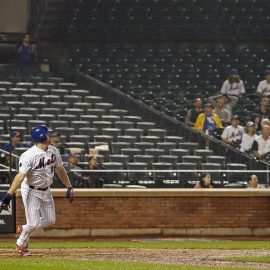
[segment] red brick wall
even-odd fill
[[[134,195],[131,191],[127,194],[122,191],[113,192],[112,190],[96,192],[88,191],[76,191],[77,197],[71,205],[63,196],[63,192],[53,194],[56,205],[56,224],[50,228],[59,230],[74,229],[116,229],[171,228],[179,229],[226,228],[247,228],[251,230],[259,228],[270,228],[270,200],[268,191],[260,191],[255,192],[232,190],[207,192],[203,191],[183,190],[175,191],[166,190],[160,191],[155,190],[146,192],[140,191],[135,191]],[[25,219],[21,197],[17,197],[17,224],[23,224]]]

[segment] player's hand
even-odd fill
[[[66,193],[66,197],[71,203],[73,200],[73,188],[72,187],[68,187]]]
[[[8,211],[10,202],[12,197],[12,195],[8,193],[6,193],[3,198],[2,201],[0,208],[0,212],[1,214],[2,210],[4,210]]]

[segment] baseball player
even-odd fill
[[[56,171],[60,179],[67,188],[66,196],[68,200],[73,201],[73,191],[72,186],[63,165],[59,151],[54,146],[50,145],[51,139],[51,130],[44,125],[38,125],[31,130],[31,134],[34,145],[22,154],[19,160],[19,172],[15,177],[8,191],[4,196],[0,207],[0,211],[3,209],[8,210],[12,196],[20,186],[24,206],[27,223],[24,225],[18,226],[18,232],[20,235],[16,242],[17,249],[20,255],[29,255],[28,244],[31,234],[34,230],[46,227],[55,223],[55,207],[53,198],[50,190],[50,186],[53,181],[54,172]]]

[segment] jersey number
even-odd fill
[[[51,173],[54,173],[55,171],[55,166],[51,166]]]

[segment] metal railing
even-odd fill
[[[76,169],[68,172],[70,178],[74,183],[80,187],[102,187],[110,185],[121,185],[124,187],[131,185],[135,185],[156,188],[190,188],[195,186],[200,181],[203,173],[210,173],[213,185],[213,186],[217,188],[232,187],[243,188],[248,186],[248,177],[254,174],[258,177],[260,186],[269,187],[269,170],[232,170],[222,169],[218,170],[188,169],[155,169],[157,170],[149,169],[110,169],[98,170]]]
[[[0,149],[0,152],[5,154],[9,155],[10,153],[2,149]],[[19,158],[19,156],[15,154],[11,153],[11,155],[17,159]]]
[[[218,170],[194,169],[195,170],[187,169],[155,169],[157,170],[149,169],[101,169],[97,170],[81,169],[74,169],[67,172],[72,183],[75,188],[99,188],[111,186],[123,187],[127,187],[130,185],[134,185],[155,188],[190,188],[195,186],[200,180],[203,173],[209,173],[211,176],[211,180],[214,187],[217,188],[231,187],[236,188],[243,188],[247,187],[249,176],[254,174],[258,177],[260,186],[267,188],[270,186],[269,177],[269,169],[265,170],[234,170],[222,169]],[[1,165],[6,168],[0,170],[0,175],[9,174],[9,168],[5,166]],[[54,187],[62,187],[57,185],[61,182],[56,175],[53,186]],[[17,170],[13,169],[12,170],[13,177],[16,174]]]

